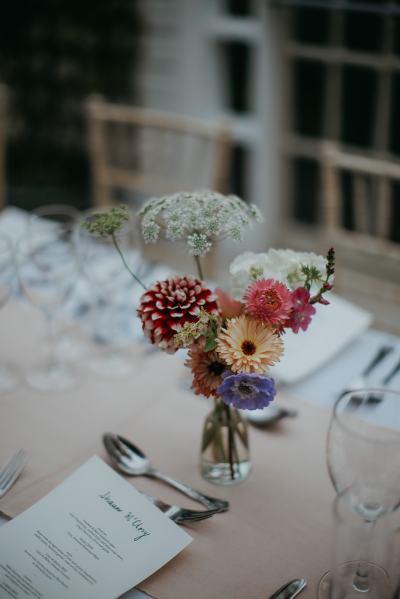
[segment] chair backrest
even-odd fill
[[[399,220],[400,210],[395,207],[400,191],[400,163],[342,151],[339,147],[332,143],[327,143],[323,149],[321,177],[324,235],[337,248],[338,262],[336,288],[371,311],[375,317],[375,323],[383,328],[399,332],[400,282],[400,239]]]
[[[87,103],[89,146],[92,169],[93,191],[93,205],[104,206],[113,203],[113,188],[138,193],[140,198],[155,195],[163,195],[183,190],[187,191],[199,188],[209,188],[222,192],[226,191],[230,157],[231,139],[227,127],[214,125],[201,121],[146,109],[107,103],[98,96],[92,96]]]
[[[327,143],[323,150],[322,173],[323,217],[324,224],[334,238],[356,244],[358,248],[363,248],[371,252],[388,254],[392,253],[400,255],[400,243],[396,243],[393,238],[395,222],[394,198],[392,193],[393,185],[400,182],[400,163],[344,152],[333,144]]]
[[[6,145],[8,121],[8,97],[6,85],[0,84],[0,209],[3,208],[6,202],[6,169],[5,165],[6,153]]]

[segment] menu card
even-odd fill
[[[46,496],[19,516],[0,528],[0,599],[115,599],[156,571],[188,545],[193,539],[181,529],[99,458],[95,455]]]

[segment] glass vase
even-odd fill
[[[200,462],[200,470],[204,479],[215,484],[226,485],[235,484],[245,479],[250,472],[251,466],[249,450],[248,429],[247,421],[237,409],[225,404],[218,398],[213,409],[206,418],[203,429]]]

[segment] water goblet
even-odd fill
[[[142,267],[140,252],[136,249],[135,229],[132,214],[119,232],[115,234],[115,241],[110,237],[105,237],[90,233],[85,229],[84,224],[89,222],[103,210],[89,210],[83,214],[76,228],[76,237],[80,268],[90,285],[94,299],[92,336],[99,350],[87,365],[98,374],[108,376],[119,376],[130,373],[133,369],[132,359],[124,350],[131,345],[134,338],[132,316],[134,309],[133,299],[136,283],[124,264],[118,249],[122,252],[127,265],[138,274]]]
[[[56,232],[64,242],[72,245],[75,252],[75,245],[74,228],[79,219],[80,211],[73,206],[62,204],[47,204],[39,207],[33,210],[28,220],[27,227],[27,235],[36,235],[44,231],[48,233],[51,231]],[[80,312],[81,297],[74,291],[78,288],[79,282],[71,291],[71,297],[66,298],[66,302],[59,306],[55,319],[55,326],[57,329],[57,351],[63,359],[74,361],[82,357],[87,351],[87,346],[77,334],[79,332],[77,328],[78,320],[75,315]]]
[[[0,308],[4,306],[12,295],[14,291],[15,283],[16,279],[15,274],[15,266],[13,245],[10,239],[4,234],[0,234]],[[18,384],[18,376],[15,367],[11,364],[3,362],[0,365],[0,392],[12,391]]]
[[[396,509],[400,503],[400,392],[386,389],[361,389],[351,391],[339,398],[335,404],[329,428],[327,440],[327,459],[328,471],[333,485],[338,494],[346,492],[346,498],[363,521],[365,534],[364,541],[360,546],[359,560],[354,562],[352,576],[352,593],[366,596],[371,588],[371,580],[380,573],[370,559],[370,548],[376,523],[383,516]],[[328,585],[320,585],[319,598],[324,599],[330,596],[327,592]],[[379,403],[372,403],[369,398],[378,396],[382,398]]]
[[[65,239],[64,232],[57,227],[51,227],[40,232],[32,231],[18,243],[16,255],[17,268],[21,289],[32,304],[40,309],[45,317],[47,323],[49,342],[49,357],[43,364],[27,373],[26,378],[27,383],[34,388],[41,391],[64,391],[74,387],[77,381],[76,375],[71,368],[61,361],[57,351],[57,344],[58,336],[55,322],[57,313],[76,282],[77,271],[75,254],[72,245]]]
[[[331,560],[331,569],[320,581],[318,591],[318,597],[329,597],[329,599],[360,599],[360,595],[368,599],[392,599],[392,583],[389,573],[389,568],[391,560],[391,549],[394,533],[388,514],[381,516],[375,528],[375,533],[369,544],[370,556],[371,561],[367,564],[370,568],[368,579],[368,588],[361,591],[355,583],[355,573],[359,567],[358,555],[360,546],[365,543],[366,531],[363,519],[352,503],[352,489],[350,488],[337,495],[333,503],[333,528]]]

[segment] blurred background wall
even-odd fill
[[[135,1],[110,0],[97,2],[90,0],[83,2],[59,0],[34,0],[23,5],[19,2],[7,3],[3,8],[0,23],[0,80],[7,85],[9,96],[9,120],[6,162],[7,202],[27,209],[50,202],[67,202],[82,208],[89,205],[90,175],[84,109],[84,102],[89,94],[95,92],[103,94],[112,101],[134,102],[135,96],[135,73],[138,57],[138,35],[140,24]]]
[[[262,250],[275,245],[322,252],[332,243],[338,248],[338,290],[392,322],[399,319],[400,293],[400,2],[386,0],[200,0],[108,0],[80,3],[59,0],[38,0],[21,9],[18,3],[5,6],[0,24],[0,80],[8,86],[10,120],[7,129],[6,166],[6,202],[28,209],[47,202],[70,202],[83,209],[95,201],[90,181],[90,157],[87,142],[86,102],[90,94],[100,94],[111,103],[140,107],[226,126],[232,139],[226,190],[260,206],[266,223],[248,235],[241,248]],[[218,272],[239,249],[225,244],[214,257],[214,272]]]

